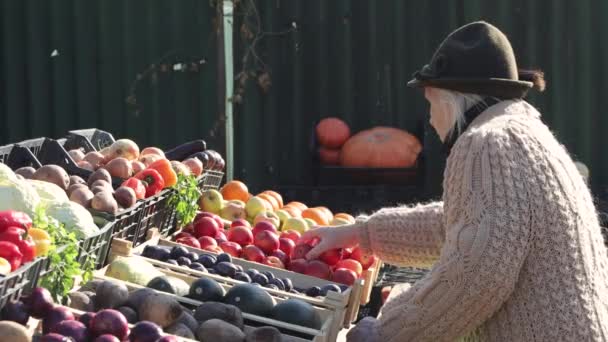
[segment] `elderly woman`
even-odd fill
[[[306,257],[314,258],[325,250],[357,245],[388,263],[411,266],[432,266],[430,273],[411,287],[394,288],[378,319],[365,318],[348,332],[348,341],[386,342],[417,341],[451,341],[461,339],[475,341],[608,341],[608,259],[590,192],[568,153],[542,121],[539,112],[523,99],[531,88],[544,88],[542,73],[518,71],[512,47],[506,36],[494,26],[484,22],[473,22],[451,33],[441,44],[429,64],[415,74],[410,86],[423,88],[430,105],[430,122],[450,152],[445,170],[442,201],[423,205],[384,209],[349,226],[316,228],[304,235],[303,240],[318,237],[322,240]]]

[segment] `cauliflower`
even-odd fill
[[[45,207],[54,202],[68,202],[69,200],[65,191],[55,184],[43,181],[35,180],[31,179],[26,181],[35,189],[39,196],[41,201],[41,205]]]
[[[90,237],[98,233],[99,229],[95,223],[93,218],[89,211],[79,204],[69,201],[65,202],[50,202],[46,210],[47,215],[49,215],[65,225],[66,230],[75,233],[76,237],[79,239]]]
[[[12,210],[24,212],[33,218],[40,201],[40,197],[34,188],[27,181],[9,177],[0,179],[0,210]],[[0,170],[2,169],[0,165]]]
[[[2,163],[0,163],[0,181],[9,180],[13,180],[13,181],[17,180],[17,177],[15,173],[6,165]]]

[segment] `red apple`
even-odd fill
[[[307,240],[307,244],[311,246],[312,247],[313,247],[317,246],[320,242],[320,238],[316,237],[312,239],[308,241]]]
[[[201,246],[198,240],[192,236],[184,236],[177,239],[176,238],[176,242],[182,244],[192,247],[197,248],[201,248]]]
[[[248,245],[243,248],[242,256],[247,260],[256,262],[261,263],[263,263],[266,258],[264,252],[254,245]]]
[[[215,237],[219,230],[217,223],[214,219],[208,217],[204,217],[195,222],[194,228],[195,236],[199,238],[204,236]]]
[[[307,263],[305,274],[311,276],[327,280],[331,280],[331,270],[329,266],[323,262],[318,260],[314,260]]]
[[[215,240],[219,243],[228,241],[228,240],[223,230],[219,230],[217,234],[215,236]]]
[[[196,216],[194,220],[193,219],[193,223],[197,223],[196,222],[204,217],[208,217],[214,219],[215,221],[215,214],[208,212],[203,212],[199,211]]]
[[[349,257],[359,262],[364,270],[366,270],[370,267],[377,261],[377,257],[374,255],[364,255],[362,251],[359,247],[358,247],[353,250],[351,255]]]
[[[344,268],[350,269],[351,270],[356,273],[358,277],[362,275],[363,269],[361,265],[358,261],[351,259],[343,259],[345,260],[341,260],[335,265],[335,269]]]
[[[278,234],[277,230],[274,225],[266,221],[261,221],[256,224],[253,228],[252,232],[254,237],[259,233],[263,231],[269,231],[273,233]]]
[[[199,248],[203,249],[207,249],[209,247],[218,246],[218,245],[215,239],[211,237],[207,236],[203,236],[198,239],[200,246]]]
[[[277,234],[270,231],[265,230],[258,233],[254,236],[254,244],[267,254],[271,254],[280,247],[279,239]]]
[[[305,259],[306,255],[311,249],[312,251],[312,247],[307,244],[299,244],[295,246],[293,251],[291,255],[290,255],[292,260],[295,259]]]
[[[295,272],[300,273],[302,274],[306,272],[308,261],[304,259],[292,259],[289,265],[289,270]]]
[[[341,259],[342,261],[342,254],[340,249],[333,249],[325,252],[320,255],[318,259],[331,266],[336,265]]]
[[[332,276],[332,281],[350,286],[354,284],[354,283],[357,279],[357,274],[353,271],[349,269],[343,268],[339,268],[334,271],[334,272]]]
[[[268,256],[270,257],[267,257],[264,263],[265,264],[269,266],[270,266],[283,269],[285,268],[284,264],[278,257],[272,256]]]
[[[220,247],[224,252],[229,254],[234,257],[240,257],[240,256],[242,252],[242,247],[238,243],[229,241],[226,241],[219,244]]]
[[[298,231],[292,230],[288,230],[281,233],[280,238],[287,238],[291,240],[295,243],[297,243],[301,236],[301,235]]]
[[[277,258],[282,262],[284,266],[288,265],[289,261],[289,257],[286,253],[279,249],[272,253],[272,256]]]
[[[342,249],[342,259],[344,259],[353,258],[351,257],[353,250],[353,248],[346,248]]]
[[[186,225],[182,228],[182,232],[188,233],[192,235],[194,235],[194,225],[192,221],[191,223],[190,223]]]
[[[194,238],[194,236],[190,233],[182,231],[181,230],[174,238],[175,242],[176,241],[181,238],[184,237],[190,237]]]
[[[244,247],[253,243],[254,239],[253,238],[252,230],[244,226],[236,226],[232,227],[228,233],[228,237],[229,241],[235,242]]]
[[[250,224],[247,220],[243,219],[238,219],[234,221],[233,220],[231,224],[231,228],[233,228],[239,226],[247,227],[251,229],[251,225]]]
[[[295,248],[295,243],[293,240],[286,238],[281,238],[279,239],[280,247],[279,245],[280,250],[284,252],[287,256],[291,256]]]
[[[203,250],[211,252],[218,254],[224,253],[224,252],[219,246],[215,245],[216,246],[209,246],[205,248],[203,248]]]
[[[214,213],[214,217],[213,217],[217,224],[219,229],[221,230],[225,229],[225,224],[223,219],[218,215],[215,215]]]

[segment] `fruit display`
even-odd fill
[[[343,121],[337,118],[331,117],[320,120],[315,129],[318,146],[318,156],[322,165],[338,165],[346,167],[381,168],[406,168],[411,167],[415,164],[422,149],[421,143],[415,136],[404,130],[392,127],[375,127],[361,131],[351,136],[349,126]]]

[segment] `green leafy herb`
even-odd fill
[[[68,232],[65,228],[65,226],[55,219],[46,215],[43,209],[39,208],[37,211],[33,221],[33,225],[48,232],[51,238],[51,248],[48,253],[49,265],[47,273],[41,280],[41,286],[49,290],[57,302],[61,302],[73,287],[76,278],[81,276],[85,283],[92,278],[92,274],[95,266],[95,255],[88,255],[88,253],[80,248],[80,244],[74,233]],[[83,266],[77,260],[80,255],[87,255]]]
[[[193,221],[196,216],[198,208],[198,201],[201,195],[196,178],[193,175],[187,176],[178,173],[178,180],[174,188],[175,191],[169,199],[169,205],[170,205],[176,208],[176,212],[178,224],[181,227]]]

